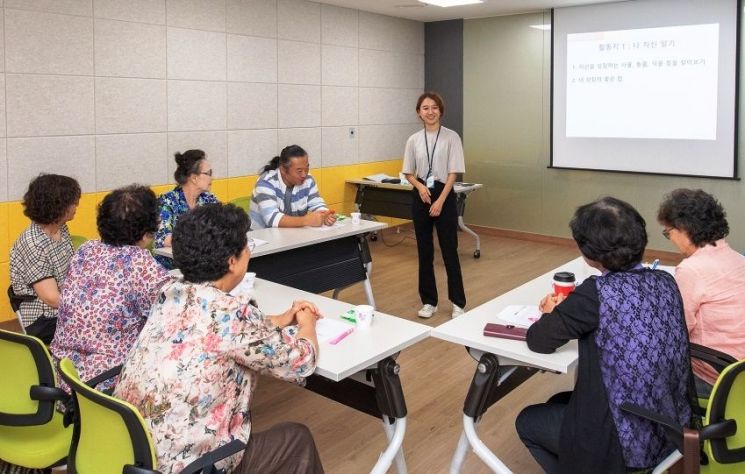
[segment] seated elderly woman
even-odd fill
[[[66,223],[74,218],[82,191],[77,181],[70,177],[53,174],[42,174],[32,180],[23,198],[24,214],[31,220],[31,224],[16,240],[10,252],[10,279],[13,292],[23,301],[20,305],[21,322],[28,334],[38,337],[47,344],[51,342],[55,332],[60,296],[60,289],[73,253],[73,246]]]
[[[80,247],[71,261],[62,290],[57,330],[50,348],[55,359],[69,358],[75,363],[83,379],[89,379],[123,362],[144,324],[160,288],[169,278],[167,271],[155,261],[147,248],[158,225],[157,199],[152,190],[143,186],[132,185],[107,194],[98,208],[97,225],[101,240],[89,240]],[[115,382],[115,378],[100,384],[97,388],[105,390],[111,388]]]
[[[601,276],[588,278],[565,298],[550,294],[541,301],[542,317],[527,332],[527,344],[532,351],[549,354],[572,339],[578,339],[579,353],[577,381],[573,392],[557,394],[546,403],[525,408],[515,420],[518,434],[545,472],[592,472],[623,473],[656,465],[675,448],[666,441],[664,433],[649,422],[620,410],[622,402],[631,402],[662,414],[688,427],[691,419],[692,386],[687,337],[680,295],[673,277],[663,271],[644,269],[640,264],[647,241],[644,220],[632,206],[615,198],[607,197],[578,208],[570,224],[573,236],[586,263],[602,272]]]
[[[114,394],[136,406],[146,421],[156,447],[158,469],[166,474],[176,473],[202,455],[236,439],[248,443],[245,451],[228,459],[221,468],[234,473],[263,472],[324,472],[311,434],[305,426],[292,423],[279,424],[264,432],[251,433],[250,404],[260,374],[300,383],[314,371],[318,355],[318,346],[315,327],[318,314],[314,304],[298,300],[282,315],[266,316],[250,303],[248,294],[229,294],[243,280],[250,257],[246,233],[250,227],[246,212],[233,205],[208,204],[188,212],[179,219],[173,234],[174,259],[185,280],[164,285],[136,344],[126,360]]]
[[[173,175],[178,185],[172,190],[159,196],[160,218],[160,223],[154,239],[154,248],[171,247],[173,228],[181,215],[194,208],[205,204],[218,202],[217,198],[209,191],[213,177],[213,171],[204,151],[197,149],[192,149],[182,153],[178,153],[174,155],[177,167]],[[156,260],[167,268],[172,268],[172,262],[168,257],[156,256]]]
[[[731,248],[723,238],[730,232],[724,209],[713,196],[701,190],[677,189],[665,197],[658,211],[658,221],[664,226],[663,235],[671,240],[685,258],[676,268],[675,277],[682,295],[686,321],[691,341],[726,353],[738,359],[745,359],[745,318],[742,313],[745,308],[745,257]],[[698,393],[708,395],[718,375],[714,369],[701,361],[693,360],[693,367]]]

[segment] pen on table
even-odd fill
[[[338,343],[345,338],[354,331],[354,327],[351,327],[347,330],[346,330],[337,336],[327,342],[329,342],[329,344],[334,345]]]
[[[660,263],[659,259],[655,259],[652,263],[650,267],[651,270],[655,270],[659,264]]]

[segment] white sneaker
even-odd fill
[[[437,307],[429,304],[425,304],[418,312],[418,316],[424,318],[430,318],[437,311]]]
[[[464,309],[454,304],[453,303],[452,315],[451,313],[451,318],[455,318],[460,316],[464,314]]]

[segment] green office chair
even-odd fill
[[[661,425],[668,437],[677,448],[654,472],[662,472],[683,457],[684,472],[700,472],[706,474],[731,474],[737,472],[745,472],[745,359],[727,366],[720,374],[713,388],[700,429],[683,428],[671,419],[630,403],[621,404],[621,409]],[[701,448],[705,456],[702,463]]]
[[[46,347],[38,338],[8,331],[0,330],[0,358],[3,362],[3,373],[0,385],[0,459],[15,465],[35,469],[43,469],[64,464],[70,448],[73,428],[64,426],[62,415],[55,410],[55,402],[68,400],[69,396],[56,386],[56,378],[51,357]]]
[[[88,241],[89,239],[83,236],[77,235],[70,235],[73,247],[75,251],[84,243]]]
[[[239,197],[234,199],[229,202],[241,208],[248,214],[250,208],[251,196],[242,196],[244,197]]]
[[[82,382],[72,361],[66,358],[61,360],[59,366],[62,377],[72,389],[76,408],[75,426],[68,461],[68,474],[77,474],[121,473],[126,474],[157,474],[155,451],[152,440],[142,417],[134,406],[126,402],[100,392]],[[234,441],[204,456],[184,469],[181,474],[216,473],[213,463],[245,449],[245,444],[239,441]]]

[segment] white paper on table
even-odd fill
[[[541,317],[542,314],[536,305],[510,305],[505,308],[498,314],[497,318],[510,324],[521,327],[528,328]]]
[[[253,238],[249,236],[248,238],[252,240],[254,244],[254,248],[257,248],[264,245],[268,244],[269,242],[265,240],[257,238]]]
[[[364,177],[365,180],[374,181],[372,182],[382,183],[384,179],[393,179],[393,177],[383,173],[377,173],[379,174],[375,174],[368,176]]]
[[[321,318],[316,323],[316,334],[319,342],[324,343],[335,344],[341,341],[345,337],[354,331],[355,325],[335,319],[327,318]]]

